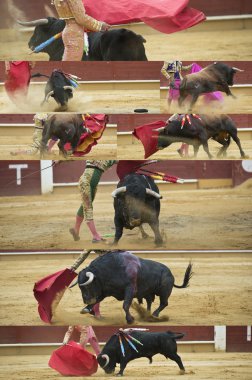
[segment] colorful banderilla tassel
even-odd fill
[[[55,35],[49,39],[42,43],[36,47],[35,47],[33,51],[28,54],[37,53],[41,51],[46,47],[56,40],[62,37],[62,33],[62,32]]]
[[[191,122],[190,117],[187,113],[186,116],[186,118],[189,124],[191,125]]]
[[[125,358],[125,352],[124,347],[122,341],[121,335],[119,334],[118,336],[119,340],[122,353]]]
[[[181,129],[183,129],[185,122],[186,118],[184,115],[181,122]]]
[[[129,336],[125,336],[127,335],[125,334],[123,335],[125,339],[132,348],[137,352],[138,352],[138,351],[134,344],[130,341]]]
[[[143,346],[143,344],[135,338],[132,336],[127,334],[128,338],[129,338],[139,344]]]

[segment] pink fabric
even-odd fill
[[[50,359],[48,364],[51,368],[55,370],[64,376],[90,376],[98,371],[98,364],[95,356],[87,351],[79,344],[71,340],[68,344],[61,347],[53,352]]]
[[[169,88],[168,95],[168,100],[173,100],[177,101],[180,95],[179,88],[181,81],[180,79],[175,79],[173,82],[176,88],[177,89],[173,89],[172,87]]]
[[[215,91],[215,92],[204,94],[204,102],[207,104],[211,102],[212,101],[223,101],[224,98],[220,91]],[[196,63],[193,63],[192,70],[191,68],[191,73],[193,73],[200,72],[202,69],[202,67]]]
[[[205,16],[201,11],[188,7],[189,0],[137,0],[119,0],[99,0],[99,6],[92,0],[83,0],[83,1],[87,14],[95,18],[95,19],[104,21],[112,25],[119,24],[123,24],[135,22],[142,22],[163,33],[172,33],[189,28],[205,20]]]
[[[159,132],[154,130],[165,126],[166,125],[166,121],[156,121],[149,124],[146,124],[135,128],[133,132],[133,135],[142,142],[145,151],[145,155],[144,157],[145,159],[152,155],[153,154],[158,151],[158,136]]]
[[[98,303],[94,305],[93,310],[95,314],[95,316],[100,316],[101,315],[100,312],[100,303]]]
[[[42,279],[35,283],[33,291],[34,292],[34,296],[38,302],[38,310],[40,317],[43,321],[47,323],[51,323],[51,320],[53,316],[52,304],[59,295],[62,292],[70,285],[73,280],[77,275],[75,272],[69,269],[65,269],[50,275]]]

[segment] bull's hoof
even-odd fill
[[[134,323],[134,318],[133,317],[129,319],[127,319],[127,323],[130,324]]]
[[[185,373],[185,370],[180,369],[180,370],[179,374],[182,375],[186,374]]]
[[[118,377],[122,377],[124,375],[120,373],[119,373],[114,376]]]
[[[155,241],[156,248],[157,247],[163,246],[164,243],[163,240],[159,241]]]

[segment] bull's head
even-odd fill
[[[151,212],[146,197],[150,196],[154,199],[158,199],[162,198],[160,194],[146,187],[142,184],[133,182],[132,184],[128,184],[127,186],[123,186],[118,188],[112,192],[112,197],[118,200],[120,209],[123,214],[125,220],[131,229],[141,225],[143,221],[142,215]]]
[[[29,48],[32,50],[39,45],[63,30],[65,25],[65,20],[59,20],[53,17],[47,17],[47,18],[30,21],[29,22],[17,21],[20,25],[27,27],[35,27],[33,34],[28,43]],[[54,60],[59,60],[62,58],[54,55],[60,49],[64,49],[62,39],[57,39],[59,40],[54,41],[52,45],[46,47],[41,51],[48,53],[51,58],[51,53],[53,53]]]
[[[100,366],[105,372],[105,373],[110,374],[114,372],[116,367],[116,363],[115,362],[109,355],[102,352],[102,353],[97,356],[97,360]]]
[[[81,291],[83,300],[85,304],[90,304],[92,305],[98,302],[99,302],[99,297],[101,294],[101,290],[98,282],[96,281],[94,273],[91,272],[87,270],[84,270],[79,273],[78,280],[79,287]]]

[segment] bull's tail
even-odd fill
[[[185,333],[181,333],[169,331],[166,332],[170,335],[171,338],[176,340],[181,339],[185,336]]]
[[[189,286],[189,282],[193,274],[192,269],[192,263],[189,263],[184,276],[183,284],[179,286],[179,285],[174,284],[174,287],[179,288],[185,288]]]
[[[39,77],[43,77],[50,78],[50,76],[44,74],[38,73],[34,73],[36,74],[32,74],[31,77],[32,78]]]

